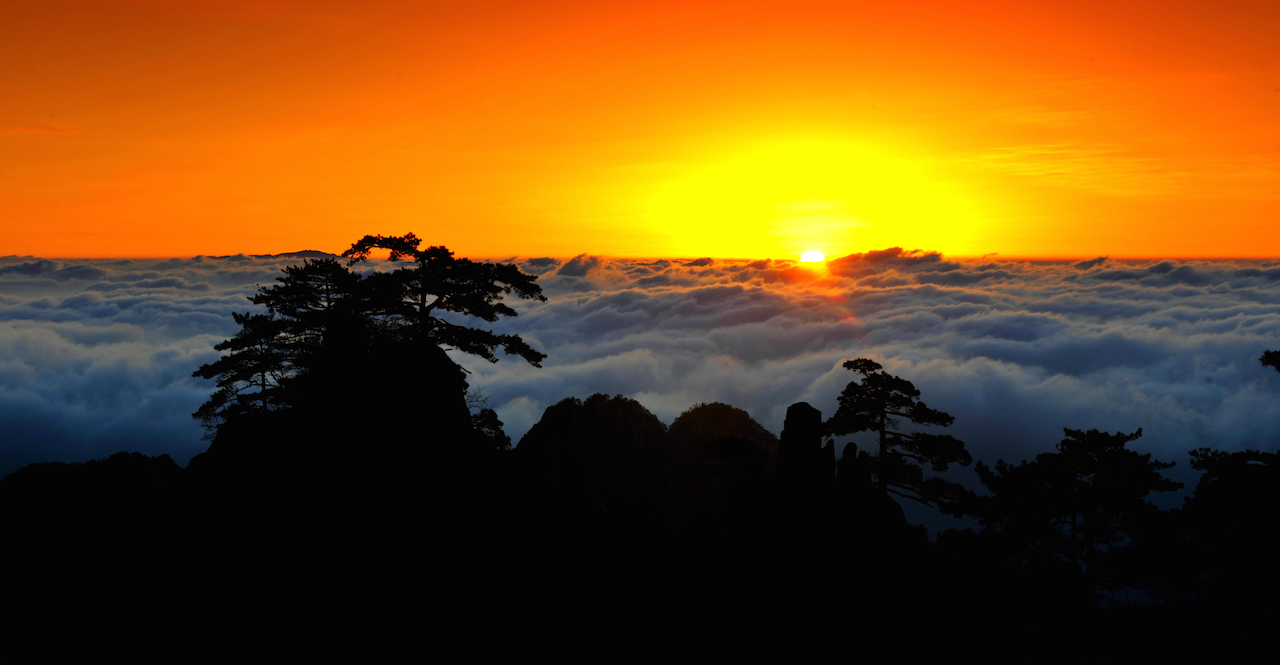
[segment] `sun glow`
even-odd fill
[[[803,252],[800,259],[802,263],[820,263],[825,261],[825,256],[821,252],[814,250]]]
[[[897,157],[871,146],[845,141],[808,139],[775,142],[727,156],[723,160],[691,168],[681,177],[668,182],[649,200],[650,228],[671,238],[675,255],[701,255],[710,252],[723,256],[759,258],[780,255],[796,255],[818,244],[831,248],[840,255],[895,246],[936,250],[955,255],[970,252],[981,221],[972,204],[955,188],[931,175],[928,162]]]

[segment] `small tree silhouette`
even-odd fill
[[[1214,598],[1225,605],[1248,606],[1249,599],[1280,587],[1280,572],[1274,564],[1277,535],[1280,531],[1280,517],[1275,508],[1275,489],[1280,486],[1280,454],[1249,449],[1230,453],[1203,448],[1189,451],[1192,468],[1203,471],[1192,497],[1186,498],[1184,506],[1178,513],[1182,529],[1181,546],[1189,550],[1188,591],[1202,598]]]
[[[1022,558],[1071,562],[1102,587],[1121,588],[1127,585],[1123,577],[1116,577],[1118,548],[1150,531],[1161,511],[1145,499],[1152,491],[1174,491],[1182,485],[1162,477],[1160,472],[1174,466],[1126,448],[1126,444],[1142,436],[1141,428],[1131,434],[1063,429],[1066,436],[1057,446],[1058,452],[1039,454],[1034,461],[1011,465],[999,459],[993,469],[980,462],[974,467],[981,481],[993,495],[976,499],[976,511],[984,525],[1000,530],[1003,540]]]
[[[217,380],[218,391],[192,415],[203,424],[210,436],[227,418],[251,412],[264,412],[290,407],[295,399],[297,382],[323,364],[322,355],[325,349],[352,343],[359,345],[369,341],[342,334],[342,328],[361,327],[360,320],[364,315],[359,299],[360,277],[334,259],[319,259],[284,268],[277,285],[262,288],[248,300],[267,309],[266,314],[232,313],[233,319],[242,327],[233,338],[215,345],[215,350],[228,352],[223,357],[196,370],[192,376]]]
[[[967,494],[961,485],[936,477],[925,477],[923,467],[927,465],[935,472],[946,471],[953,462],[966,466],[973,462],[963,443],[952,436],[900,431],[903,420],[919,425],[947,427],[955,420],[947,413],[927,407],[919,398],[920,393],[911,382],[882,371],[882,366],[869,358],[847,360],[842,366],[863,376],[862,380],[849,383],[838,398],[838,409],[825,425],[829,434],[838,436],[873,430],[878,434],[878,451],[871,459],[871,468],[880,490],[950,511],[958,510],[959,501]]]
[[[1280,351],[1272,350],[1265,350],[1260,358],[1260,361],[1263,366],[1271,367],[1280,373]]]
[[[196,377],[217,380],[215,393],[192,415],[203,424],[209,436],[226,418],[254,411],[265,412],[282,407],[288,403],[286,392],[289,379],[293,373],[292,364],[281,340],[285,329],[285,322],[273,314],[241,314],[232,312],[233,320],[242,327],[234,337],[215,345],[214,350],[229,352],[217,361],[203,365],[192,374]]]

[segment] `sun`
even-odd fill
[[[800,259],[802,263],[820,263],[825,261],[825,257],[823,253],[815,250],[810,250],[803,253]]]
[[[817,245],[844,254],[898,246],[962,254],[972,251],[981,222],[974,206],[959,189],[936,175],[928,160],[896,156],[882,147],[846,140],[807,138],[767,142],[686,168],[683,174],[660,185],[647,202],[649,229],[669,237],[676,255],[752,258],[800,254]]]

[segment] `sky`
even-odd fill
[[[1249,1],[808,2],[507,1],[440,2],[244,0],[47,0],[0,4],[0,255],[49,258],[156,258],[342,250],[365,233],[415,234],[471,257],[542,256],[793,259],[809,249],[834,257],[894,247],[938,251],[952,257],[1065,258],[1280,257],[1280,3]]]
[[[1185,451],[1204,446],[1228,450],[1280,447],[1280,376],[1258,363],[1280,341],[1280,2],[1078,0],[872,2],[477,0],[466,2],[235,0],[0,0],[0,477],[30,462],[81,462],[127,449],[186,462],[209,445],[192,414],[214,388],[191,373],[219,356],[212,346],[237,332],[231,314],[307,250],[340,253],[365,234],[415,235],[467,258],[512,261],[538,277],[549,301],[512,303],[519,315],[493,325],[549,355],[540,369],[508,357],[495,364],[457,355],[517,442],[548,407],[567,397],[622,393],[669,423],[699,401],[731,403],[778,435],[788,404],[805,400],[829,416],[851,375],[840,363],[867,356],[919,387],[926,402],[957,417],[951,430],[979,460],[1022,460],[1053,449],[1065,428],[1145,433],[1130,447],[1179,464],[1170,475],[1193,482]],[[797,264],[805,251],[823,252],[825,264]]]
[[[1194,486],[1186,452],[1196,448],[1275,450],[1280,443],[1280,375],[1258,363],[1263,350],[1280,348],[1280,260],[1162,260],[1002,261],[953,259],[936,253],[891,249],[851,255],[816,266],[773,260],[639,260],[582,255],[569,259],[516,257],[512,261],[537,277],[548,301],[510,301],[518,316],[498,320],[495,332],[517,334],[547,357],[540,368],[502,354],[496,364],[456,353],[472,387],[486,394],[516,444],[550,405],[569,397],[622,394],[637,400],[667,424],[697,402],[723,402],[745,410],[769,431],[780,434],[788,405],[804,400],[830,418],[841,390],[858,376],[840,366],[847,359],[868,356],[915,385],[928,405],[956,416],[950,429],[978,461],[1020,460],[1053,450],[1066,429],[1144,432],[1131,448],[1177,464],[1168,475]],[[213,382],[191,377],[195,369],[220,357],[213,345],[236,334],[230,313],[252,310],[246,298],[300,258],[233,256],[184,259],[68,261],[0,258],[0,476],[36,461],[84,462],[122,450],[171,455],[181,465],[209,446],[192,414],[213,392]],[[954,479],[978,486],[972,469],[956,469]],[[376,384],[385,370],[370,366],[363,379]],[[363,269],[387,269],[376,260]]]

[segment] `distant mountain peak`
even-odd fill
[[[255,255],[255,258],[317,258],[328,257],[337,258],[340,256],[331,253],[315,250],[307,250],[281,253],[279,254]]]

